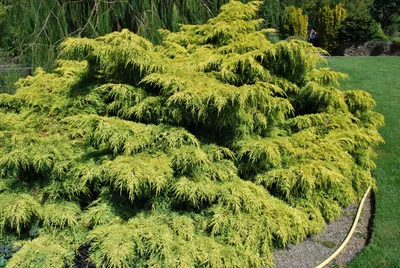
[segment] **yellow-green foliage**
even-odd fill
[[[59,203],[47,204],[43,205],[43,211],[41,216],[43,221],[43,225],[47,227],[60,227],[73,226],[77,225],[77,217],[80,213],[80,209],[78,205],[74,203],[70,203],[64,202],[66,203],[57,202]]]
[[[15,230],[19,234],[21,233],[22,229],[28,226],[31,222],[35,221],[35,218],[40,217],[41,213],[41,205],[37,202],[33,196],[25,194],[2,194],[1,197],[0,225],[0,230],[2,234],[7,227]]]
[[[318,17],[317,26],[318,34],[321,46],[328,51],[334,50],[339,44],[338,36],[340,27],[346,16],[346,10],[339,4],[331,8],[328,4],[321,7],[318,13]]]
[[[247,4],[232,1],[221,9],[221,14],[203,25],[184,25],[175,33],[163,31],[164,40],[158,47],[126,30],[94,39],[68,39],[62,46],[62,56],[70,60],[60,60],[58,68],[51,74],[39,69],[35,75],[18,81],[16,95],[0,95],[0,230],[3,236],[19,237],[22,247],[9,262],[9,267],[54,267],[70,265],[79,247],[89,247],[89,260],[99,267],[203,267],[272,267],[273,248],[300,241],[309,235],[320,232],[328,221],[334,220],[340,213],[342,207],[356,201],[367,187],[374,184],[371,172],[374,157],[373,146],[383,141],[376,128],[383,124],[383,117],[373,111],[375,103],[369,94],[359,90],[342,92],[337,88],[339,80],[347,76],[325,68],[318,68],[323,50],[298,40],[283,41],[273,44],[267,39],[267,30],[258,30],[262,22],[256,16],[260,2],[251,1]]]
[[[23,267],[46,267],[63,268],[67,264],[71,264],[72,260],[74,256],[74,252],[66,249],[62,246],[54,241],[54,237],[46,236],[45,235],[32,240],[25,243],[21,249],[17,252],[9,262],[6,267],[12,268]]]
[[[294,6],[287,6],[282,17],[281,35],[286,38],[286,37],[293,36],[303,37],[305,39],[307,38],[308,30],[308,16],[304,14],[303,15],[303,10],[301,8],[297,8]]]

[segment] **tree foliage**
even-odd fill
[[[321,47],[329,51],[333,51],[339,45],[339,41],[338,36],[341,25],[346,16],[346,10],[339,4],[332,7],[328,5],[325,5],[319,10],[318,15],[318,28],[317,26],[318,31],[319,39]]]
[[[374,167],[372,146],[383,141],[376,128],[383,124],[383,117],[372,110],[375,103],[369,94],[360,90],[342,92],[337,87],[338,81],[347,76],[319,66],[325,60],[319,55],[325,51],[298,40],[282,41],[273,45],[266,37],[270,30],[259,30],[264,21],[256,18],[261,2],[229,1],[218,16],[201,25],[182,25],[178,32],[162,31],[163,40],[158,46],[126,29],[93,39],[71,37],[62,44],[62,60],[58,60],[58,67],[51,73],[38,69],[34,76],[18,81],[16,95],[0,94],[0,226],[3,237],[14,237],[22,247],[9,262],[8,267],[29,267],[34,262],[43,267],[56,267],[70,264],[81,246],[89,244],[89,259],[99,267],[124,267],[134,265],[140,267],[190,267],[197,266],[224,267],[273,266],[272,250],[319,232],[324,228],[326,220],[333,221],[340,213],[341,208],[357,200],[367,187],[375,184],[370,172]]]
[[[386,34],[392,34],[400,31],[400,0],[373,0],[372,13],[376,20],[381,23],[382,28],[384,29]]]
[[[266,28],[279,28],[281,24],[281,19],[284,9],[283,11],[281,0],[264,0],[259,12],[260,16],[264,19],[264,22],[266,26]]]
[[[281,28],[281,35],[284,37],[293,36],[297,36],[302,37],[307,40],[308,28],[308,16],[303,14],[303,12],[301,8],[297,8],[293,6],[288,6],[290,7],[286,7],[282,20],[283,20]]]
[[[356,14],[348,17],[343,21],[339,30],[339,39],[342,41],[357,41],[364,42],[372,40],[383,40],[387,39],[380,26],[369,14],[361,13]]]

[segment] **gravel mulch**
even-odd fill
[[[306,240],[296,245],[289,245],[284,249],[274,251],[275,261],[275,268],[308,268],[315,267],[329,257],[343,242],[352,226],[357,210],[359,204],[353,204],[342,211],[342,215],[338,220],[327,225],[327,229],[320,234],[312,236]],[[330,263],[325,267],[333,267],[337,268],[342,267],[353,259],[366,245],[370,238],[373,213],[373,197],[370,192],[366,200],[357,226],[355,231],[349,242],[340,254]]]

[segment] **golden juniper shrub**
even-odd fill
[[[68,264],[71,264],[75,253],[71,250],[69,250],[64,247],[56,242],[54,238],[46,235],[43,235],[39,237],[25,243],[24,243],[22,248],[18,252],[14,254],[12,259],[8,262],[7,267],[13,268],[14,267],[50,267],[61,268]]]
[[[183,25],[178,32],[163,31],[164,41],[158,46],[126,30],[94,39],[69,39],[62,44],[62,54],[70,60],[60,60],[58,68],[51,74],[39,69],[34,76],[18,81],[16,95],[0,94],[0,229],[2,237],[19,240],[22,247],[9,262],[9,267],[30,267],[34,262],[46,267],[70,265],[74,255],[83,247],[89,248],[89,260],[99,267],[200,267],[273,267],[272,250],[300,240],[323,229],[327,220],[335,220],[342,207],[356,201],[367,187],[375,184],[370,172],[374,168],[372,147],[383,140],[376,129],[383,124],[383,117],[373,111],[375,103],[369,94],[359,90],[342,92],[337,87],[339,80],[347,76],[325,68],[320,68],[322,50],[302,41],[292,40],[272,44],[266,37],[268,31],[261,30],[262,21],[256,17],[260,2],[252,1],[246,4],[231,0],[218,16],[201,25]]]

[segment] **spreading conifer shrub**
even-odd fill
[[[338,88],[338,80],[347,76],[320,66],[323,51],[305,42],[294,40],[271,43],[266,37],[269,30],[260,30],[261,21],[256,16],[260,3],[231,1],[221,9],[220,14],[203,25],[182,25],[178,33],[163,31],[164,41],[158,46],[126,30],[94,39],[68,39],[62,44],[60,66],[50,74],[38,69],[34,76],[18,81],[16,95],[0,94],[0,230],[3,241],[14,241],[20,248],[9,261],[7,267],[63,267],[72,265],[79,249],[89,248],[89,261],[99,267],[269,267],[273,265],[272,249],[296,242],[323,230],[326,222],[334,220],[340,213],[342,207],[358,200],[368,186],[375,186],[370,170],[374,168],[372,147],[383,140],[376,129],[383,124],[383,117],[372,110],[375,104],[369,93],[359,90],[341,92]]]

